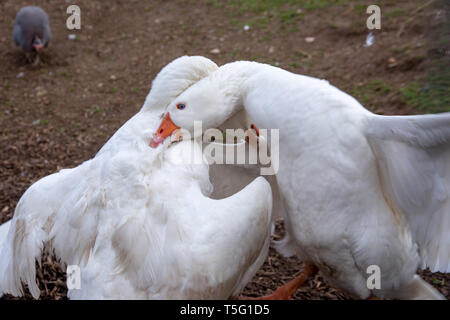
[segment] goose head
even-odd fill
[[[219,82],[215,81],[210,77],[206,77],[190,87],[173,100],[168,106],[160,124],[153,137],[150,146],[155,148],[168,137],[177,132],[181,133],[175,138],[182,136],[183,132],[176,130],[182,129],[190,133],[190,136],[194,138],[201,133],[194,130],[195,122],[200,120],[203,129],[215,128],[222,124],[231,116],[234,111],[234,104],[226,93],[221,87]]]
[[[35,36],[33,39],[32,46],[36,52],[38,52],[42,49],[44,48],[44,42],[39,36]]]

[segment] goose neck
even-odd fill
[[[223,65],[218,71],[214,73],[215,80],[219,82],[220,86],[233,109],[233,113],[241,111],[244,107],[243,102],[248,90],[247,81],[253,76],[259,72],[264,68],[264,65],[260,63],[247,61],[238,61]]]

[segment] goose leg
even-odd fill
[[[38,52],[35,57],[34,62],[31,64],[34,66],[38,66],[40,63],[40,57]]]
[[[240,297],[237,299],[248,300],[290,300],[294,295],[300,286],[302,286],[306,280],[310,277],[315,275],[318,271],[317,267],[313,264],[307,263],[304,269],[300,275],[286,284],[280,287],[276,290],[270,295],[256,298],[250,297]]]

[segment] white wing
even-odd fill
[[[10,229],[0,252],[0,291],[7,292],[17,296],[23,294],[22,281],[27,284],[33,297],[39,297],[39,289],[36,284],[35,277],[35,261],[41,262],[41,255],[44,243],[54,239],[55,250],[64,263],[83,255],[89,253],[90,242],[95,235],[91,234],[96,230],[95,216],[84,217],[87,207],[93,207],[88,203],[93,201],[92,190],[81,177],[86,177],[92,162],[88,161],[73,169],[66,169],[43,178],[35,183],[23,194],[16,207],[14,216],[10,223]]]
[[[450,272],[450,113],[435,115],[409,116],[372,116],[368,118],[366,135],[374,153],[377,159],[383,191],[389,202],[393,206],[408,218],[414,239],[419,246],[423,268],[428,267],[433,271]]]
[[[93,248],[101,226],[99,222],[102,211],[108,213],[106,194],[115,200],[125,198],[130,201],[135,198],[126,195],[134,192],[132,185],[140,175],[135,173],[142,171],[130,157],[135,156],[137,151],[149,149],[144,135],[153,131],[158,122],[157,115],[150,113],[140,113],[124,124],[99,152],[95,158],[87,161],[75,168],[62,170],[41,179],[28,188],[16,206],[9,233],[0,254],[0,292],[7,292],[19,296],[23,294],[22,281],[27,284],[33,297],[37,298],[40,294],[35,279],[35,261],[40,262],[42,249],[45,242],[51,243],[57,257],[64,263],[81,265],[86,263]],[[146,160],[151,161],[152,157],[144,156]]]

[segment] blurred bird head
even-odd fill
[[[44,43],[39,36],[34,36],[32,44],[32,46],[36,52],[38,52],[42,49],[44,48]]]

